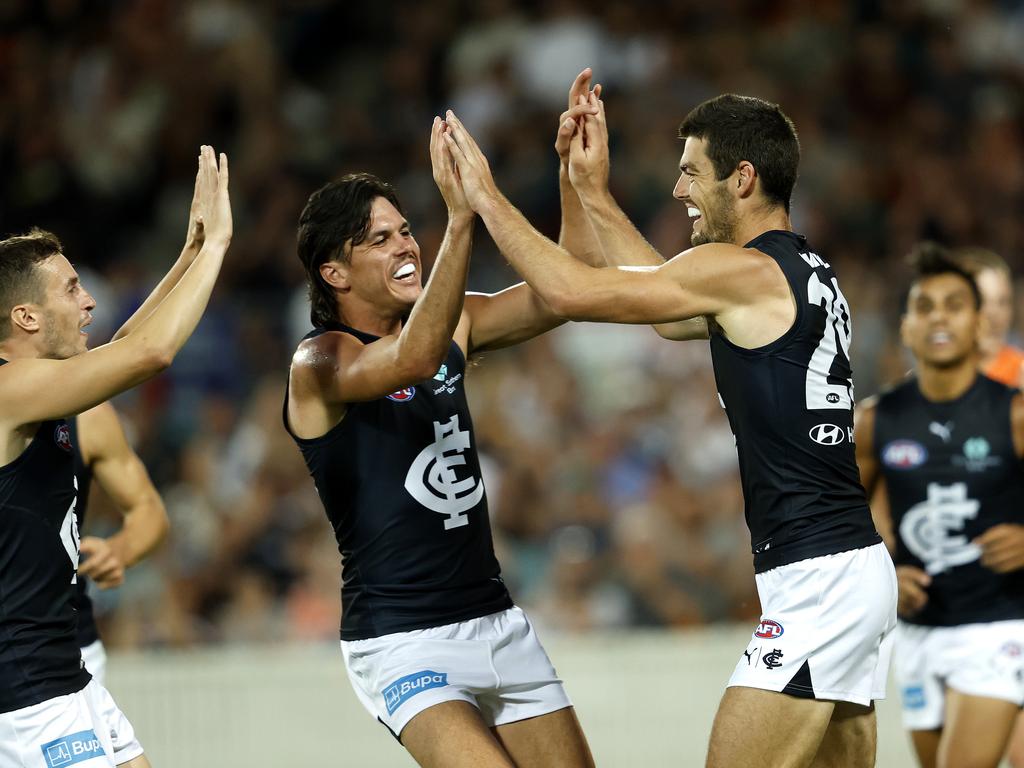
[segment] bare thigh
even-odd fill
[[[1024,768],[1024,714],[1018,714],[1008,750],[1007,755],[1011,768]]]
[[[874,768],[877,749],[877,726],[874,708],[847,702],[835,702],[834,710],[816,755],[812,764],[813,768]]]
[[[952,689],[946,689],[946,718],[940,743],[937,764],[939,768],[997,768],[1009,741],[1014,723],[1020,710],[1015,704],[994,698],[971,696]]]
[[[495,736],[518,768],[593,768],[594,761],[574,709],[568,707],[548,714],[498,726],[493,729]]]
[[[135,758],[124,763],[119,763],[117,768],[151,768],[150,764],[146,756],[144,754],[138,756]]]
[[[796,698],[784,694],[758,689],[735,686],[726,689],[714,721],[705,768],[736,768],[740,766],[757,766],[761,768],[809,768],[826,733],[835,706],[834,702]]]
[[[942,732],[940,728],[936,730],[919,730],[911,731],[911,739],[921,768],[936,768],[939,748]]]
[[[417,715],[407,724],[400,735],[400,740],[419,765],[428,768],[515,768],[515,764],[496,739],[475,707],[464,701],[447,701],[428,708]]]

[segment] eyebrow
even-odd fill
[[[697,172],[692,162],[681,162],[679,166],[679,170],[683,173]]]
[[[65,284],[65,288],[69,288],[73,286],[78,283],[80,279],[78,275],[73,275],[75,276],[69,277]]]
[[[388,226],[387,226],[371,231],[366,240],[375,240],[379,237],[388,234],[393,230]],[[403,220],[398,230],[409,229],[409,224],[407,220]]]

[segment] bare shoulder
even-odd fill
[[[1011,428],[1014,445],[1018,456],[1024,456],[1024,393],[1018,392],[1012,397],[1010,410]]]
[[[349,334],[338,331],[329,331],[302,341],[297,347],[292,358],[290,372],[293,384],[298,380],[304,381],[317,379],[322,376],[333,376],[356,349],[364,346],[359,340]]]
[[[789,295],[788,281],[775,259],[761,251],[728,243],[707,243],[682,251],[659,268],[672,272],[679,276],[704,279],[719,279],[732,289],[763,297],[765,289],[774,289],[781,294]],[[741,275],[743,280],[734,280]]]

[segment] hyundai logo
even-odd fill
[[[811,439],[820,444],[829,446],[841,443],[844,439],[844,429],[839,426],[831,424],[820,424],[813,427],[809,432]]]

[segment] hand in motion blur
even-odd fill
[[[119,586],[123,583],[125,567],[121,559],[106,540],[98,537],[83,537],[80,543],[80,555],[84,560],[79,567],[78,571],[80,575],[90,578],[102,589],[109,589]]]
[[[913,566],[904,565],[896,567],[898,586],[898,600],[897,613],[901,616],[910,617],[920,612],[928,602],[927,588],[931,583],[931,577],[922,570]]]
[[[975,539],[974,543],[982,548],[981,564],[998,573],[1006,573],[1024,568],[1024,525],[1005,523],[991,527]]]

